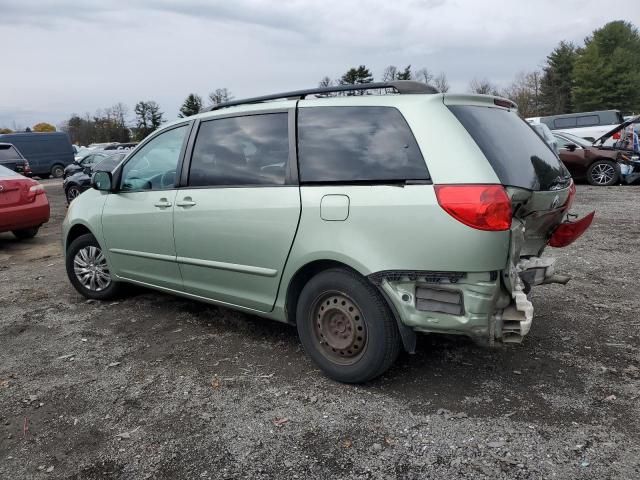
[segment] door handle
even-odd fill
[[[171,207],[172,203],[167,201],[166,199],[162,199],[158,202],[154,203],[154,206],[161,208],[166,208]]]
[[[188,207],[195,206],[196,204],[196,202],[192,201],[191,197],[185,197],[182,201],[176,202],[176,206],[183,207]]]

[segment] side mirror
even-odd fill
[[[104,191],[112,191],[112,176],[110,172],[102,171],[97,171],[92,174],[91,180],[91,187],[97,190]]]
[[[574,144],[566,144],[564,147],[570,151],[572,152],[576,150],[576,145]]]

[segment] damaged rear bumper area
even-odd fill
[[[457,272],[393,271],[375,273],[368,278],[381,290],[392,306],[401,328],[409,328],[416,332],[466,335],[485,345],[493,345],[496,341],[506,343],[519,343],[529,331],[533,320],[534,308],[527,295],[532,286],[547,283],[566,283],[570,278],[555,274],[552,258],[531,257],[522,260],[508,271],[463,273]]]

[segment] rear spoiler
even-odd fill
[[[511,110],[517,110],[518,108],[516,103],[506,98],[492,95],[474,94],[446,94],[442,96],[444,105],[471,105],[487,107],[499,107]]]

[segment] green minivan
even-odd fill
[[[554,282],[566,283],[568,277],[554,274],[552,258],[540,256],[547,245],[562,247],[572,242],[589,227],[593,213],[578,222],[566,220],[575,191],[570,175],[556,155],[518,114],[516,104],[494,96],[441,94],[423,83],[401,81],[295,91],[221,104],[199,114],[167,124],[144,140],[113,172],[94,172],[92,187],[70,204],[62,229],[67,271],[71,284],[88,299],[110,299],[130,283],[296,325],[305,351],[330,378],[345,382],[365,382],[387,371],[402,349],[414,352],[417,333],[463,334],[487,344],[521,341],[530,329],[534,309],[526,294],[533,285]]]

